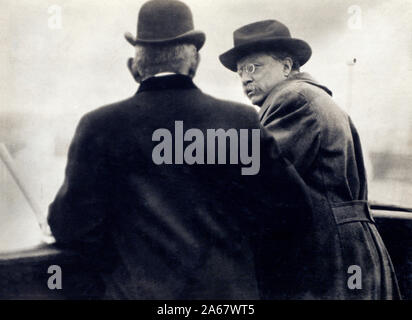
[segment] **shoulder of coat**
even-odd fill
[[[342,130],[348,126],[348,116],[346,112],[339,106],[329,94],[321,88],[318,87],[309,83],[302,82],[298,83],[300,94],[304,96],[308,104],[308,107],[311,113],[313,113],[316,119],[324,129],[329,128],[332,130]]]
[[[101,106],[92,110],[88,112],[83,115],[80,121],[86,129],[91,129],[94,131],[101,129],[102,132],[108,131],[111,126],[118,126],[118,123],[121,118],[127,118],[127,115],[126,115],[128,107],[132,105],[133,98],[129,98],[124,100],[117,102]]]
[[[304,108],[305,112],[303,114],[307,117],[313,118],[318,123],[320,127],[327,127],[332,123],[336,124],[338,121],[343,122],[347,122],[347,114],[340,108],[329,94],[321,88],[307,82],[298,80],[293,80],[286,82],[269,95],[267,102],[264,103],[269,106],[269,113],[275,112],[277,110],[282,106],[283,112],[290,113],[296,111],[297,109]]]
[[[305,89],[299,81],[285,81],[273,89],[266,99],[263,108],[268,108],[269,113],[277,111],[281,109],[286,113],[292,112],[301,107],[308,104],[310,101],[310,97],[305,93]]]

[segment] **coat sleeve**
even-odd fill
[[[254,212],[262,212],[264,224],[264,229],[276,230],[277,233],[281,233],[302,230],[308,226],[309,213],[312,209],[312,203],[307,186],[295,167],[282,153],[279,148],[279,144],[267,128],[261,127],[261,168],[258,178],[260,179],[253,191],[249,190],[251,193],[256,192],[251,196],[257,200],[259,204],[254,210]]]
[[[100,241],[103,233],[102,229],[104,225],[110,203],[109,202],[110,196],[106,186],[110,185],[109,176],[102,150],[97,142],[101,138],[89,121],[87,114],[80,122],[77,128],[69,150],[64,182],[53,202],[49,207],[48,220],[52,233],[58,243],[64,244],[77,242],[84,243],[95,243]]]
[[[274,137],[278,144],[281,153],[285,157],[292,163],[298,172],[302,175],[313,165],[319,151],[321,135],[320,122],[312,105],[313,102],[307,100],[304,95],[297,92],[291,91],[286,93],[280,98],[269,102],[268,114],[263,124]]]

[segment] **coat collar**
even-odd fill
[[[141,83],[137,93],[148,91],[170,90],[177,89],[197,89],[196,85],[195,85],[190,77],[185,75],[179,74],[174,74],[172,75],[168,75],[156,77],[152,77],[145,80]]]
[[[275,86],[268,95],[265,100],[262,106],[258,112],[261,121],[264,117],[264,116],[271,105],[275,96],[285,87],[289,85],[293,82],[305,82],[318,87],[323,90],[331,96],[332,96],[332,92],[326,87],[318,83],[309,73],[303,72],[299,72],[282,81]]]

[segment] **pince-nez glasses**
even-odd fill
[[[237,73],[241,76],[245,73],[249,75],[253,74],[254,73],[256,69],[256,65],[252,63],[250,63],[238,68]]]

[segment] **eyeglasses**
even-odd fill
[[[252,63],[250,63],[238,68],[237,73],[240,75],[238,76],[242,76],[244,72],[249,75],[253,74],[256,70],[257,65]]]

